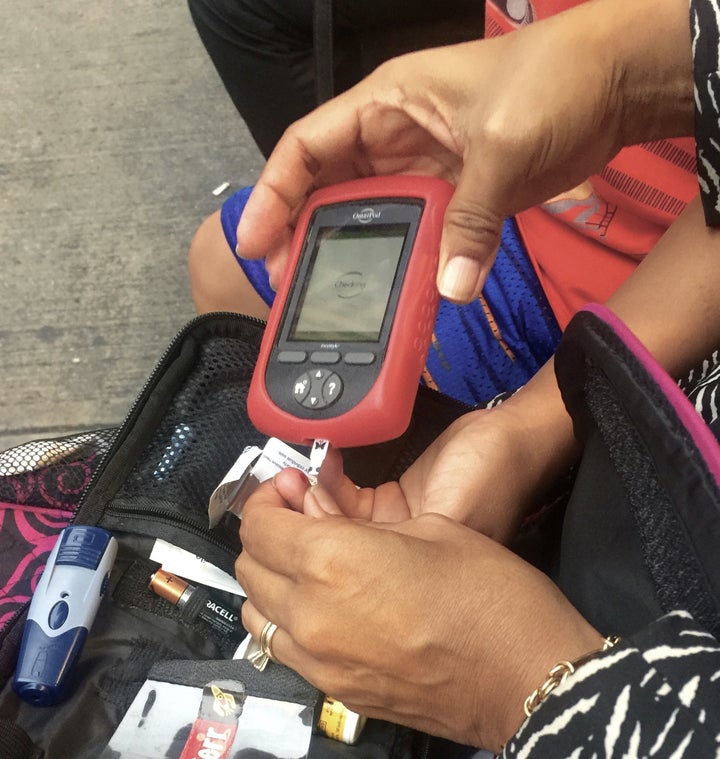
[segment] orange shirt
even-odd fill
[[[694,139],[689,137],[656,141],[623,149],[600,174],[590,177],[586,183],[540,206],[520,213],[516,218],[531,260],[559,324],[563,329],[573,314],[587,302],[604,302],[633,270],[698,191]],[[579,4],[580,0],[486,0],[486,36],[495,36]]]

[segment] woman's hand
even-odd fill
[[[310,515],[337,514],[374,522],[397,522],[425,513],[439,513],[471,527],[500,542],[509,542],[529,508],[536,505],[544,490],[564,472],[572,461],[576,450],[571,424],[559,394],[551,362],[512,398],[496,408],[468,413],[455,422],[431,444],[397,482],[385,483],[376,488],[358,488],[344,475],[340,453],[331,449],[321,469],[319,485],[308,490],[307,480],[298,470],[285,470],[275,477],[276,488],[291,507]]]
[[[272,640],[273,656],[358,713],[404,724],[461,742],[496,750],[516,731],[523,718],[522,703],[558,660],[575,658],[600,647],[601,637],[574,609],[547,577],[490,539],[438,515],[425,515],[393,526],[363,523],[338,516],[310,517],[287,508],[281,494],[267,482],[246,503],[240,532],[244,548],[236,563],[236,575],[250,598],[243,608],[243,624],[257,638],[267,619],[279,626]]]
[[[624,144],[693,132],[692,69],[686,0],[627,4],[626,0],[594,0],[501,37],[409,54],[385,63],[362,82],[291,126],[273,152],[244,212],[238,230],[238,253],[249,258],[266,257],[272,284],[279,284],[298,213],[314,187],[372,174],[410,173],[440,176],[458,185],[446,215],[440,254],[439,290],[448,299],[465,303],[478,296],[497,249],[503,218],[576,186],[602,167]]]

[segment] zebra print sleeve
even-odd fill
[[[503,759],[544,759],[559,757],[574,759],[621,757],[691,758],[720,757],[720,644],[685,612],[675,612],[660,619],[638,634],[622,641],[619,645],[582,666],[562,685],[552,692],[507,744],[502,755]]]
[[[695,86],[695,130],[698,179],[706,223],[709,226],[720,226],[720,61],[720,6],[716,0],[690,0],[690,19]]]

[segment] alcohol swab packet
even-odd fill
[[[225,513],[229,511],[240,518],[244,504],[260,483],[272,478],[284,468],[296,468],[309,475],[311,468],[311,460],[277,438],[270,438],[262,450],[257,446],[247,446],[210,497],[208,508],[209,525],[211,529],[219,523]]]

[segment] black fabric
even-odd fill
[[[314,46],[316,103],[321,104],[335,96],[334,53],[334,22],[333,13],[334,5],[333,0],[314,0],[314,24],[313,28]]]
[[[716,559],[720,536],[720,491],[706,463],[672,404],[643,366],[606,323],[590,312],[581,312],[569,324],[556,358],[556,370],[564,400],[574,420],[577,434],[586,446],[564,524],[559,581],[571,600],[602,632],[628,634],[663,614],[678,608],[687,611],[714,636],[720,634],[720,573]]]
[[[286,128],[329,96],[348,89],[382,61],[409,50],[462,41],[483,36],[484,0],[433,0],[420,3],[396,3],[377,0],[361,3],[320,0],[317,20],[313,0],[189,0],[190,12],[200,37],[230,97],[263,154],[267,157]],[[313,35],[316,19],[324,38],[316,41]],[[330,80],[318,83],[316,72]]]
[[[604,634],[628,635],[661,615],[655,586],[642,560],[642,548],[622,484],[618,480],[605,446],[598,434],[592,434],[587,440],[583,460],[578,469],[576,480],[564,517],[559,565],[556,576],[557,583],[571,602],[595,628]]]
[[[17,725],[7,720],[0,720],[0,757],[11,759],[41,759],[43,753],[41,749],[35,745],[26,733]]]
[[[584,448],[563,526],[557,581],[573,604],[603,634],[622,634],[621,643],[584,664],[548,697],[508,742],[502,756],[541,759],[548,757],[647,756],[686,758],[716,756],[720,742],[717,705],[720,699],[717,582],[720,577],[717,556],[720,520],[720,491],[714,476],[720,461],[720,446],[675,385],[609,311],[596,307],[575,316],[566,329],[555,363],[559,386]]]
[[[692,42],[694,81],[695,131],[698,178],[706,225],[714,227],[720,226],[720,187],[718,183],[716,168],[720,160],[720,139],[718,98],[720,93],[720,22],[715,4],[707,0],[690,0],[690,27]]]

